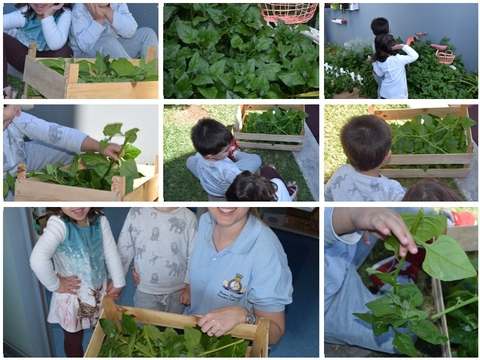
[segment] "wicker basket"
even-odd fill
[[[436,52],[436,56],[438,60],[441,64],[445,64],[448,65],[452,64],[455,58],[455,56],[451,50],[448,50],[444,51],[438,51]]]
[[[318,3],[258,3],[258,6],[265,21],[277,23],[280,20],[287,24],[307,23],[314,15],[318,5]]]

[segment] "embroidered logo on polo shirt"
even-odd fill
[[[243,294],[246,290],[241,283],[243,276],[239,274],[236,274],[235,278],[231,280],[224,280],[223,283],[223,287],[233,293],[238,294]]]

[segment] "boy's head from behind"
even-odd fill
[[[358,171],[368,171],[377,168],[386,162],[391,153],[392,139],[390,126],[384,120],[374,115],[362,115],[350,119],[343,127],[341,131],[341,141],[344,152],[347,157],[350,164]]]
[[[383,34],[388,34],[390,31],[390,26],[388,20],[382,17],[378,17],[378,18],[373,19],[371,23],[371,29],[374,35],[377,36]]]
[[[204,118],[196,122],[198,123],[191,128],[191,138],[193,145],[198,153],[205,157],[217,155],[226,151],[225,158],[228,154],[228,150],[233,139],[233,135],[227,127],[221,123],[213,119],[208,118]]]

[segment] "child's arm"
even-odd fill
[[[38,240],[34,247],[30,257],[30,266],[39,280],[49,291],[54,292],[58,290],[62,283],[55,270],[52,261],[53,256],[59,246],[64,240],[66,236],[66,229],[64,223],[57,217],[50,217],[42,235]],[[63,274],[67,276],[71,274]]]
[[[21,9],[17,10],[10,13],[6,14],[3,15],[3,31],[13,29],[20,28],[25,26],[26,19],[21,12],[24,8]]]
[[[353,232],[357,230],[367,230],[380,238],[384,239],[388,237],[393,233],[399,240],[400,244],[399,255],[404,256],[408,251],[415,255],[418,250],[412,236],[409,231],[401,216],[392,210],[385,208],[334,208],[332,216],[332,224],[334,232],[339,235]]]
[[[72,17],[70,9],[64,9],[62,13],[56,23],[53,14],[54,12],[63,7],[64,4],[58,4],[48,9],[50,15],[44,17],[41,21],[42,31],[46,42],[50,50],[57,50],[62,48],[67,43],[68,39],[71,22]]]
[[[126,283],[121,260],[119,253],[118,253],[116,244],[108,221],[106,217],[102,215],[101,220],[101,224],[103,240],[103,247],[105,262],[110,276],[112,280],[114,289],[111,289],[113,293],[119,294],[125,285]]]

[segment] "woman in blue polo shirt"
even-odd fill
[[[240,208],[222,207],[220,208],[208,208],[209,212],[202,215],[190,265],[190,278],[191,306],[186,310],[187,314],[201,316],[198,322],[203,332],[211,336],[220,336],[226,333],[239,323],[247,323],[254,324],[260,316],[270,319],[269,342],[271,346],[279,342],[285,330],[284,310],[286,305],[292,303],[292,277],[282,245],[273,231],[260,221],[256,212],[249,208]]]

